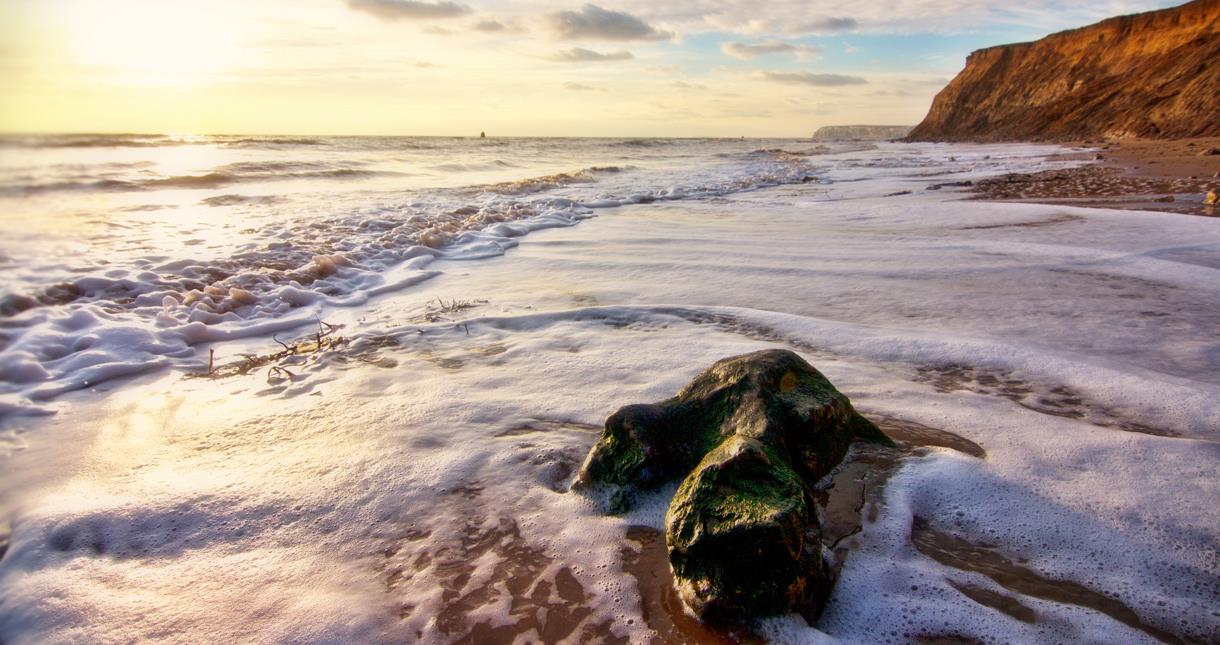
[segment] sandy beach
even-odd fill
[[[0,645],[576,645],[1220,645],[1220,64],[1220,0],[906,1],[896,3],[571,0],[311,0],[302,3],[121,0],[0,1]]]
[[[439,257],[426,266],[430,279],[347,306],[322,305],[316,321],[277,333],[196,345],[178,366],[111,380],[54,398],[55,416],[9,419],[3,504],[12,534],[0,567],[5,634],[106,642],[205,635],[207,640],[686,642],[693,639],[972,642],[983,640],[1199,641],[1216,632],[1216,512],[1197,501],[1216,497],[1216,342],[1215,219],[1147,212],[971,200],[969,192],[945,184],[1061,164],[1053,147],[881,144],[880,149],[811,156],[822,179],[702,199],[622,205],[562,227],[535,230],[500,255]],[[819,485],[824,544],[839,578],[815,630],[797,614],[713,633],[683,613],[668,581],[660,532],[670,487],[625,515],[606,515],[594,500],[567,490],[608,413],[625,404],[662,400],[719,358],[771,347],[792,349],[811,362],[900,444],[897,449],[854,450],[837,474]]]
[[[1220,190],[1220,137],[1173,140],[1122,140],[1112,143],[1083,142],[1076,144],[1088,150],[1057,155],[1057,159],[1095,162],[1078,168],[1053,170],[1016,176],[1005,176],[981,182],[972,189],[981,199],[996,200],[1031,201],[1091,207],[1144,210],[1208,216],[1220,215],[1219,206],[1206,204],[1206,194],[1212,190]]]

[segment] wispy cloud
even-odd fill
[[[866,79],[861,77],[827,73],[758,71],[753,76],[757,79],[786,84],[826,87],[857,85],[863,85],[869,83]]]
[[[790,30],[794,33],[829,33],[847,31],[855,29],[859,26],[859,22],[855,18],[847,17],[823,17],[807,22],[799,23],[797,27]]]
[[[413,0],[347,0],[347,6],[352,9],[370,14],[384,20],[420,20],[454,18],[468,14],[472,11],[469,6],[446,0],[435,2],[424,2]]]
[[[570,91],[593,91],[604,92],[608,91],[606,88],[593,86],[575,82],[564,82],[564,88]]]
[[[477,21],[470,27],[474,31],[486,33],[521,33],[526,30],[514,21],[503,21],[495,19],[485,19]]]
[[[552,32],[557,38],[575,40],[582,39],[616,41],[643,40],[667,40],[673,37],[674,33],[657,29],[637,17],[627,13],[605,9],[593,4],[587,4],[577,11],[562,11],[546,14],[545,19]]]
[[[800,44],[793,44],[777,40],[773,40],[762,43],[751,44],[736,42],[726,42],[721,44],[721,50],[727,55],[741,59],[750,59],[765,55],[793,53],[801,60],[820,55],[825,48]]]
[[[578,47],[557,52],[547,57],[551,60],[558,62],[576,63],[585,62],[603,62],[629,60],[634,59],[634,55],[630,52],[625,50],[603,53]]]
[[[704,90],[708,89],[706,85],[697,83],[691,83],[679,80],[671,82],[671,86],[677,89],[684,90]]]

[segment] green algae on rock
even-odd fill
[[[751,615],[781,614],[813,605],[813,594],[824,577],[820,545],[820,532],[812,516],[802,480],[783,458],[757,439],[735,434],[706,456],[679,488],[666,515],[666,543],[680,599],[701,618],[714,622],[736,621]]]
[[[611,513],[629,510],[637,494],[686,477],[699,461],[726,438],[735,434],[757,438],[781,453],[810,485],[827,474],[840,462],[852,440],[859,438],[889,444],[888,438],[852,408],[850,402],[824,376],[793,351],[764,350],[719,361],[698,375],[672,399],[653,404],[636,404],[623,407],[608,417],[602,436],[589,453],[575,481],[574,489],[605,489],[609,494]]]
[[[681,479],[681,484],[668,510],[666,543],[680,595],[688,607],[705,620],[720,621],[791,612],[813,613],[828,584],[822,562],[819,530],[809,490],[840,463],[854,439],[893,445],[887,437],[853,409],[848,399],[804,359],[789,350],[772,349],[724,359],[699,374],[673,398],[658,403],[629,405],[612,414],[581,468],[573,487],[606,494],[610,513],[626,512],[638,494]]]

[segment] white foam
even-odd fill
[[[648,637],[635,579],[622,572],[627,526],[660,528],[670,488],[651,496],[625,516],[606,517],[590,498],[563,492],[606,415],[623,404],[665,399],[717,358],[765,347],[789,346],[806,356],[862,409],[952,431],[985,447],[985,460],[938,449],[906,461],[886,485],[884,503],[859,535],[817,630],[795,615],[762,620],[757,629],[773,642],[907,642],[918,636],[956,635],[988,641],[1140,642],[1151,637],[1097,611],[1010,592],[987,577],[940,564],[916,550],[909,537],[916,515],[935,530],[983,545],[1048,579],[1070,580],[1123,602],[1148,626],[1201,640],[1216,632],[1217,452],[1220,382],[1215,377],[1217,288],[1206,261],[1220,246],[1215,220],[1032,205],[963,203],[946,190],[884,196],[961,175],[1038,167],[1047,147],[895,146],[810,157],[838,184],[792,184],[715,199],[654,203],[607,211],[578,227],[589,206],[554,198],[541,212],[450,235],[448,246],[430,250],[396,227],[410,220],[374,207],[354,217],[379,235],[404,236],[400,246],[332,249],[353,263],[315,282],[274,285],[314,294],[304,306],[276,308],[271,288],[199,289],[194,302],[239,321],[187,322],[177,291],[150,287],[146,325],[94,303],[24,312],[6,348],[34,388],[79,384],[54,367],[76,360],[75,371],[106,367],[120,350],[133,366],[165,361],[198,369],[201,342],[228,356],[275,347],[268,337],[322,319],[344,324],[345,351],[297,358],[274,380],[258,374],[215,381],[149,374],[104,394],[85,390],[55,398],[58,416],[20,421],[0,494],[13,522],[12,544],[0,564],[0,639],[21,640],[451,641],[480,621],[492,628],[530,619],[540,600],[590,612],[570,638],[601,628],[638,643]],[[1037,623],[1022,622],[964,597],[948,580],[1011,596],[1037,613]],[[205,276],[214,264],[164,258],[106,279],[150,281],[142,272]],[[645,167],[553,189],[574,196],[593,187],[615,201],[652,192],[618,188]],[[435,298],[488,301],[430,324],[415,315]],[[975,370],[941,388],[927,370],[947,366]],[[1057,398],[1069,418],[1037,411],[1040,397]],[[585,600],[565,601],[558,586],[571,576]],[[1157,436],[1124,430],[1122,423],[1181,436]],[[1026,395],[999,392],[996,380],[1010,381]],[[689,181],[689,185],[733,185],[734,178]],[[51,377],[43,380],[29,362],[37,359]]]

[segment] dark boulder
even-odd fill
[[[666,515],[666,542],[678,592],[684,603],[700,617],[711,622],[737,621],[752,615],[780,614],[812,606],[814,594],[825,581],[821,556],[820,531],[813,520],[803,481],[781,456],[756,439],[734,434],[706,456],[679,488]]]
[[[608,417],[603,435],[591,450],[574,483],[574,488],[601,492],[608,497],[609,512],[623,512],[631,506],[637,494],[683,479],[667,514],[667,544],[679,591],[688,606],[704,619],[720,620],[807,610],[812,599],[825,595],[818,524],[810,502],[810,489],[839,464],[854,439],[892,444],[872,423],[855,412],[847,398],[800,356],[788,350],[765,350],[719,361],[697,376],[673,398],[659,403],[626,406]]]

